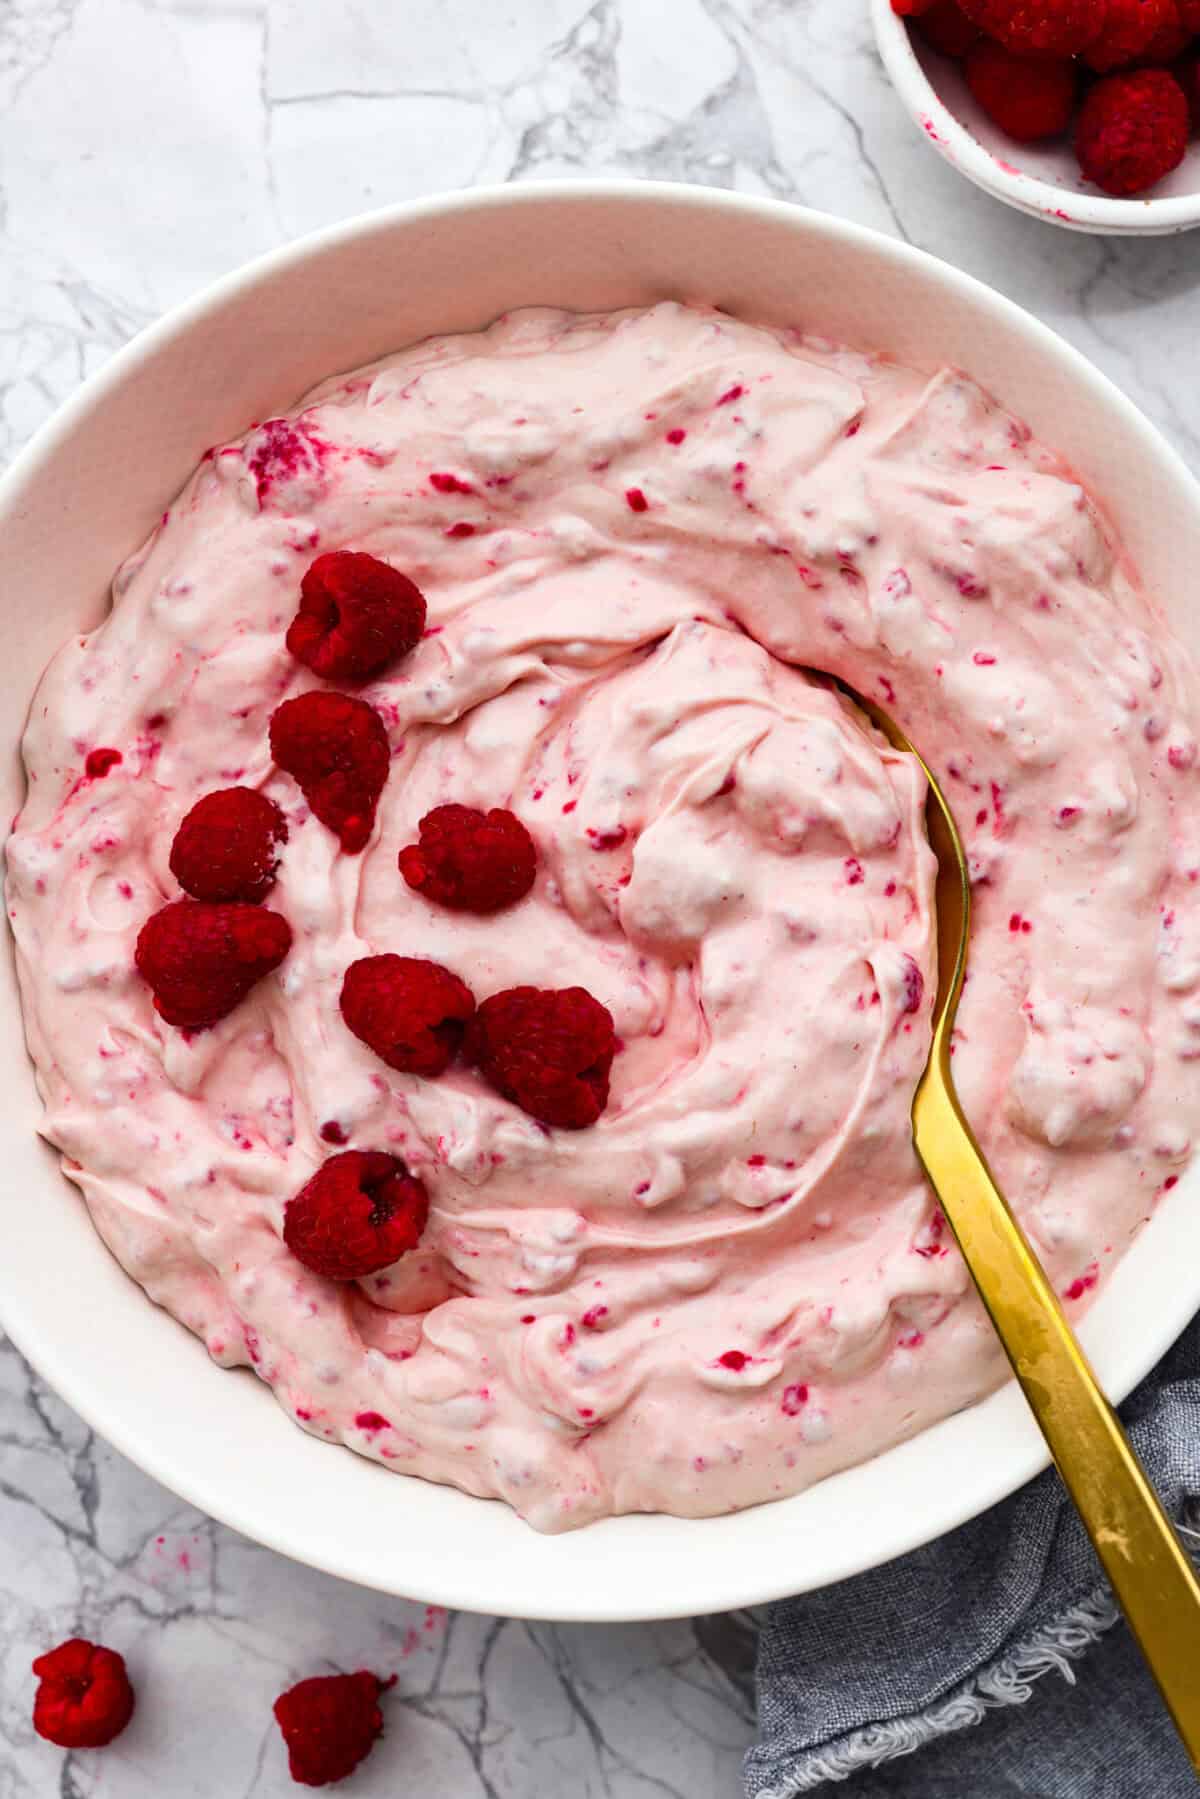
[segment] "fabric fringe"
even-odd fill
[[[937,1739],[980,1723],[990,1710],[1028,1702],[1035,1682],[1055,1671],[1074,1684],[1073,1664],[1118,1621],[1119,1611],[1107,1587],[1102,1585],[1085,1599],[1030,1636],[938,1704],[921,1714],[859,1729],[833,1745],[817,1749],[800,1758],[785,1778],[785,1783],[760,1792],[757,1799],[793,1799],[828,1782],[843,1782],[861,1771],[918,1751]]]

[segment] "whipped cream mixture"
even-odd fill
[[[209,452],[150,540],[118,573],[110,618],[60,652],[37,693],[25,744],[30,793],[9,846],[9,905],[49,1137],[123,1267],[227,1366],[250,1365],[301,1427],[403,1471],[502,1498],[545,1531],[635,1509],[710,1515],[793,1492],[976,1399],[1000,1380],[1003,1360],[910,1147],[909,1106],[928,1049],[933,973],[932,873],[919,768],[887,747],[812,669],[838,675],[890,708],[944,778],[971,853],[977,919],[954,1065],[967,1115],[1071,1310],[1086,1302],[1187,1159],[1200,1090],[1199,692],[1189,662],[1149,610],[1095,506],[1062,464],[972,382],[671,304],[611,317],[519,312],[482,334],[431,341],[318,389],[293,412]],[[346,1030],[337,1003],[346,965],[382,951],[434,958],[462,975],[479,998],[511,985],[584,986],[612,1011],[620,1041],[607,1112],[583,1132],[546,1131],[461,1066],[435,1082],[393,1073]],[[365,549],[413,577],[429,600],[429,632],[409,660],[362,691],[387,724],[393,761],[368,850],[349,857],[269,759],[268,721],[278,703],[319,683],[283,646],[304,570],[319,551]],[[177,824],[200,795],[239,782],[276,799],[291,827],[271,905],[293,926],[291,955],[230,1017],[191,1038],[159,1021],[132,959],[140,925],[178,891],[166,863]],[[283,1247],[282,1211],[334,1145],[391,1150],[427,1183],[433,1212],[421,1246],[382,1274],[341,1287],[307,1271]],[[404,886],[396,861],[426,811],[444,802],[514,809],[539,846],[534,893],[494,918],[440,911]]]

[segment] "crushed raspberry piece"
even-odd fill
[[[738,1350],[729,1350],[721,1354],[718,1359],[719,1365],[733,1372],[742,1372],[751,1359],[747,1354]]]
[[[292,1254],[310,1270],[332,1280],[350,1282],[386,1268],[416,1246],[428,1220],[429,1202],[424,1184],[410,1174],[404,1162],[383,1152],[347,1150],[328,1159],[284,1209],[283,1240]]]
[[[1125,197],[1147,189],[1180,164],[1186,151],[1189,131],[1189,107],[1180,83],[1166,70],[1147,69],[1107,76],[1091,88],[1080,110],[1076,131],[1076,149],[1083,174],[1109,194]]]
[[[104,778],[112,769],[123,762],[123,753],[112,747],[98,747],[89,752],[85,761],[85,774],[90,779]]]
[[[1174,0],[1108,0],[1104,28],[1085,51],[1085,61],[1095,72],[1106,73],[1128,65],[1145,56],[1157,35],[1166,27],[1179,24]]]
[[[980,27],[966,16],[956,0],[937,0],[936,4],[916,20],[916,28],[923,39],[933,48],[943,55],[956,59],[962,59],[982,35]]]
[[[1082,1276],[1072,1281],[1064,1291],[1064,1297],[1070,1300],[1077,1300],[1097,1285],[1099,1278],[1099,1269],[1096,1262],[1091,1262]]]
[[[901,1013],[914,1013],[919,1010],[923,996],[925,984],[923,973],[913,958],[907,954],[904,959],[904,969],[901,988]]]
[[[959,0],[962,11],[985,32],[1016,54],[1046,54],[1067,57],[1083,52],[1099,34],[1104,24],[1107,0]]]
[[[292,931],[281,915],[255,905],[182,899],[164,906],[143,925],[135,949],[135,967],[153,991],[155,1008],[167,1024],[197,1031],[215,1024],[239,1005],[258,981],[278,967],[291,947]]]
[[[355,1415],[354,1422],[356,1427],[370,1434],[392,1429],[390,1420],[375,1410],[366,1410]]]
[[[170,853],[170,868],[182,888],[196,899],[215,902],[240,900],[254,904],[262,900],[275,881],[279,845],[287,840],[288,828],[279,806],[255,789],[236,787],[207,794],[190,809],[177,830]]]
[[[131,1720],[136,1698],[127,1674],[124,1659],[118,1652],[76,1637],[37,1657],[31,1666],[40,1683],[34,1699],[33,1724],[38,1736],[66,1749],[103,1747],[116,1738]]]
[[[629,833],[625,826],[619,824],[606,828],[597,829],[589,827],[586,833],[592,850],[599,853],[609,852],[618,849],[624,845],[628,838]]]
[[[256,427],[246,439],[243,448],[247,467],[254,480],[257,501],[261,511],[272,503],[285,510],[298,499],[317,492],[324,485],[324,464],[331,448],[305,420],[273,418]]]
[[[365,847],[373,827],[377,803],[387,778],[391,755],[386,730],[377,712],[363,701],[340,693],[312,691],[285,702],[274,712],[270,727],[270,750],[277,765],[296,779],[315,816],[337,835],[346,854],[356,854]]]
[[[1062,134],[1069,125],[1074,109],[1077,81],[1074,62],[1015,56],[996,42],[984,38],[968,53],[965,70],[968,87],[985,112],[1007,135],[1019,142],[1034,142]]]
[[[481,1004],[467,1030],[464,1053],[498,1092],[545,1125],[579,1130],[593,1124],[607,1106],[610,1072],[617,1045],[612,1017],[607,1009],[579,986],[557,991],[520,987],[495,994]]]
[[[475,1000],[466,984],[444,966],[432,961],[389,954],[359,959],[347,968],[340,997],[341,1012],[348,1029],[390,1066],[402,1072],[434,1077],[442,1074],[461,1048],[465,1026],[475,1012]]]
[[[300,1682],[276,1698],[273,1709],[287,1749],[290,1775],[296,1783],[312,1786],[331,1784],[348,1776],[367,1756],[384,1728],[378,1700],[394,1683],[395,1677],[385,1682],[364,1669],[353,1674],[313,1677]]]
[[[419,823],[419,843],[406,846],[399,853],[399,868],[408,886],[430,901],[450,909],[485,914],[496,912],[523,898],[533,886],[536,872],[536,847],[527,829],[511,811],[499,808],[488,811],[448,803],[427,813]]]
[[[632,487],[626,490],[625,496],[628,507],[636,513],[644,513],[648,508],[649,503],[643,490],[637,487]]]
[[[317,556],[302,577],[300,607],[287,632],[287,648],[295,658],[327,681],[363,683],[412,651],[422,636],[426,620],[426,601],[418,588],[407,576],[368,553],[341,550]]]
[[[892,10],[901,17],[918,16],[929,11],[937,0],[891,0]]]

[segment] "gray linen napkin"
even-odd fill
[[[1195,1799],[1199,1786],[1055,1472],[1050,1471],[993,1511],[906,1558],[837,1586],[772,1607],[762,1631],[757,1668],[759,1740],[745,1761],[749,1799],[787,1799],[845,1781],[857,1799],[1176,1799]],[[1200,1488],[1200,1323],[1199,1317],[1121,1410],[1135,1444],[1173,1517],[1192,1527]]]

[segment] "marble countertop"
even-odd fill
[[[703,182],[805,202],[903,237],[990,281],[1063,332],[1107,371],[1200,467],[1200,393],[1192,376],[1200,236],[1120,241],[1072,236],[1007,210],[973,190],[923,143],[891,94],[874,53],[863,0],[345,0],[8,0],[0,9],[0,458],[7,459],[62,400],[134,332],[207,282],[274,244],[360,210],[446,188],[499,180],[603,174]],[[388,1739],[354,1779],[353,1793],[445,1795],[447,1799],[733,1799],[752,1726],[753,1621],[738,1616],[658,1626],[561,1628],[443,1613],[363,1592],[288,1563],[191,1511],[98,1441],[5,1345],[0,1352],[0,1799],[237,1799],[293,1793],[269,1709],[276,1692],[304,1674],[365,1665],[400,1676],[387,1705]],[[107,1754],[64,1757],[31,1733],[31,1655],[76,1630],[111,1642],[130,1656],[142,1703],[132,1728]]]

